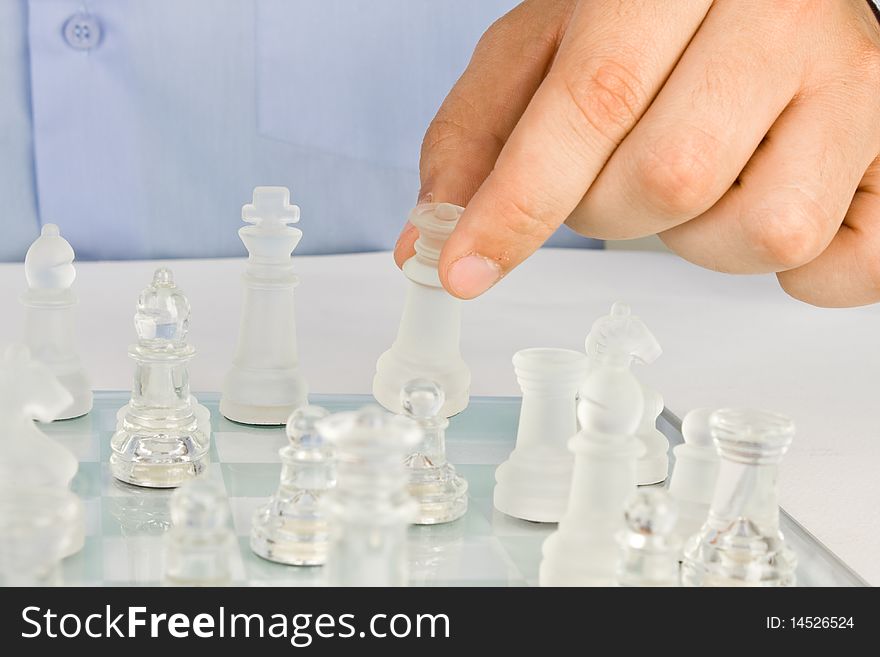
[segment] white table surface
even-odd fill
[[[519,395],[510,360],[515,350],[536,345],[581,349],[592,320],[606,313],[614,299],[626,301],[647,321],[665,350],[654,365],[636,368],[636,375],[663,393],[667,407],[680,416],[698,406],[753,406],[790,414],[799,426],[795,441],[781,468],[781,505],[866,580],[880,585],[880,379],[880,307],[839,310],[816,309],[787,298],[772,277],[732,277],[702,270],[665,253],[543,249],[480,300],[465,303],[461,351],[472,370],[474,395]],[[386,253],[295,258],[303,282],[297,291],[298,334],[301,364],[314,393],[369,393],[376,358],[393,340],[402,305],[405,280]],[[125,389],[130,386],[132,367],[125,353],[134,336],[132,320],[137,294],[148,283],[158,262],[78,263],[79,335],[82,355],[95,389]],[[193,391],[218,391],[234,350],[239,321],[243,258],[168,262],[192,303],[191,340],[198,352],[190,370]],[[0,344],[21,338],[22,314],[18,298],[25,285],[22,265],[4,264],[0,266]]]

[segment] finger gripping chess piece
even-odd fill
[[[447,293],[440,282],[437,266],[441,249],[456,225],[463,209],[448,203],[430,203],[415,206],[408,220],[419,229],[419,237],[415,243],[415,254],[403,265],[403,272],[409,280],[404,309],[396,338],[390,349],[379,357],[373,382],[373,395],[382,406],[395,413],[401,413],[400,389],[409,381],[418,378],[425,378],[438,382],[445,392],[446,400],[440,413],[449,418],[467,408],[471,374],[460,354],[461,301]]]
[[[656,427],[657,419],[663,410],[663,398],[658,392],[642,384],[645,409],[636,434],[644,448],[643,454],[639,459],[637,466],[637,478],[639,485],[659,483],[667,478],[668,470],[668,440]],[[609,331],[615,331],[614,327],[622,322],[628,322],[631,331],[640,331],[643,337],[643,342],[641,356],[630,358],[629,363],[638,362],[648,365],[661,355],[662,351],[659,344],[641,319],[631,314],[631,308],[626,304],[617,302],[612,305],[610,315],[597,319],[586,339],[585,346],[591,369],[609,356],[607,338]]]
[[[72,403],[59,415],[57,419],[67,419],[84,415],[92,409],[93,397],[89,381],[83,368],[75,343],[75,309],[78,301],[71,287],[76,277],[73,248],[61,235],[56,224],[45,224],[38,237],[29,248],[25,257],[25,271],[28,288],[21,298],[25,311],[25,340],[34,358],[46,364],[72,396]]]
[[[533,348],[519,351],[513,357],[514,370],[523,393],[515,448],[506,461],[498,467],[495,474],[494,505],[501,512],[514,517],[537,522],[558,522],[563,515],[568,502],[574,457],[567,445],[570,438],[577,432],[576,401],[578,387],[587,373],[587,358],[582,352],[552,348]]]
[[[250,540],[251,549],[259,556],[271,561],[292,565],[322,565],[326,560],[329,535],[323,496],[335,485],[335,465],[331,446],[326,442],[316,426],[319,421],[328,415],[328,410],[317,406],[305,406],[293,412],[285,428],[290,443],[279,450],[282,466],[280,486],[270,500],[256,511],[253,519]]]
[[[404,586],[407,582],[407,527],[415,516],[416,505],[407,492],[409,473],[403,460],[421,440],[421,431],[417,423],[406,417],[392,415],[372,405],[358,411],[333,414],[317,423],[318,429],[333,445],[337,461],[337,484],[327,496],[330,522],[330,543],[326,567],[328,584],[332,586]]]
[[[707,517],[714,492],[719,469],[720,460],[710,432],[709,419],[713,409],[694,409],[686,414],[682,422],[681,430],[684,442],[673,449],[675,463],[669,482],[669,494],[675,500],[679,514],[676,532],[682,540],[688,539],[699,531]]]
[[[468,504],[467,493],[468,483],[446,459],[445,432],[450,421],[440,413],[445,401],[443,389],[439,384],[428,379],[414,379],[406,384],[401,391],[401,403],[405,415],[418,423],[422,430],[422,439],[416,450],[406,457],[405,464],[409,472],[409,482],[408,491],[419,507],[413,524],[437,524],[454,521],[466,513]]]
[[[235,534],[228,526],[228,502],[221,489],[215,484],[205,479],[199,479],[186,482],[171,495],[170,510],[172,526],[165,535],[165,584],[180,586],[217,586],[228,584],[232,577],[231,562],[236,546]]]
[[[196,352],[186,341],[191,307],[184,294],[176,285],[169,268],[156,269],[152,284],[140,293],[134,321],[139,341],[130,347],[129,355],[135,362],[134,384],[131,399],[111,440],[110,470],[117,479],[135,485],[157,488],[176,487],[186,480],[202,473],[207,467],[210,438],[202,429],[199,415],[189,390],[188,363]]]
[[[621,550],[617,573],[617,581],[620,586],[640,587],[645,586],[679,586],[679,569],[680,541],[675,533],[677,514],[674,502],[665,490],[656,488],[645,488],[636,491],[627,502],[624,511],[625,527],[619,534],[618,539]]]
[[[289,190],[284,187],[255,187],[253,194],[253,202],[242,207],[242,219],[251,224],[240,229],[239,234],[249,253],[247,266],[243,277],[244,294],[238,342],[231,368],[224,381],[220,402],[220,413],[231,420],[247,424],[264,425],[283,425],[294,410],[307,404],[307,384],[299,369],[296,331],[294,291],[300,280],[293,270],[291,254],[301,239],[302,231],[289,225],[299,221],[300,209],[289,203]]]
[[[794,424],[787,416],[756,410],[722,409],[713,413],[709,420],[710,430],[721,460],[717,481],[708,517],[702,528],[686,542],[682,567],[682,583],[686,586],[795,586],[796,555],[786,544],[779,528],[779,511],[777,493],[777,475],[778,465],[791,443],[794,433]]]
[[[0,535],[0,553],[12,552],[26,558],[30,548],[46,549],[48,555],[57,554],[58,559],[75,553],[82,548],[84,540],[84,520],[82,502],[70,490],[70,485],[78,470],[78,460],[66,447],[46,435],[33,421],[52,422],[70,406],[72,396],[45,364],[32,358],[26,346],[9,345],[0,359],[0,490],[1,506],[6,509],[3,523],[12,523]],[[50,566],[54,559],[33,566],[37,570]],[[51,538],[52,542],[41,547],[40,542]]]
[[[636,488],[636,463],[644,448],[635,436],[644,412],[643,387],[629,370],[633,359],[645,359],[653,352],[656,344],[640,322],[626,314],[615,316],[603,328],[603,350],[580,389],[578,412],[581,429],[568,443],[574,454],[574,466],[568,504],[557,531],[549,536],[543,544],[539,580],[542,586],[609,586],[615,583],[618,557],[617,533],[622,529],[624,504]]]

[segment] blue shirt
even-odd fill
[[[4,200],[0,260],[20,260],[43,223],[57,223],[81,259],[108,259],[227,256],[245,253],[236,231],[241,226],[240,211],[255,185],[285,185],[301,209],[304,237],[296,253],[306,254],[390,249],[418,190],[418,154],[423,133],[451,86],[464,69],[482,31],[517,2],[507,0],[0,0],[0,165],[0,197]],[[591,242],[563,229],[552,239],[555,245],[585,245]]]

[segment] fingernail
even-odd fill
[[[479,296],[495,284],[501,277],[501,270],[497,262],[479,255],[467,255],[452,263],[448,271],[447,280],[454,294],[462,298],[469,299]]]

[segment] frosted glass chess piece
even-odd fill
[[[391,347],[378,360],[373,385],[373,395],[381,405],[395,413],[402,413],[400,390],[409,381],[416,378],[425,378],[438,382],[445,392],[446,400],[440,413],[449,418],[467,408],[471,374],[460,354],[459,348],[461,325],[461,301],[447,293],[440,282],[438,271],[438,261],[442,247],[455,227],[464,209],[448,203],[429,203],[416,206],[409,216],[409,221],[419,229],[419,237],[415,243],[415,254],[403,265],[403,272],[409,280],[404,309],[396,338]]]
[[[236,548],[235,534],[228,526],[228,503],[221,489],[214,483],[205,479],[187,481],[171,495],[170,506],[172,526],[165,535],[165,583],[169,585],[188,586],[221,586],[229,583],[232,578],[231,562]]]
[[[322,565],[326,560],[329,536],[328,523],[323,498],[335,484],[335,464],[331,448],[315,425],[329,413],[326,409],[316,406],[305,406],[293,412],[285,428],[290,443],[279,450],[282,466],[280,486],[267,503],[256,511],[253,518],[250,539],[251,549],[259,556],[271,561],[292,565]]]
[[[243,278],[244,294],[238,342],[231,368],[224,381],[219,408],[222,415],[233,421],[257,425],[283,425],[296,408],[307,404],[307,384],[299,368],[296,331],[294,292],[300,278],[294,273],[291,255],[302,236],[302,231],[289,225],[300,221],[300,207],[289,204],[289,190],[284,187],[256,187],[253,192],[253,202],[242,207],[242,219],[251,225],[240,228],[239,235],[250,254]]]
[[[406,383],[400,394],[404,414],[418,423],[422,430],[422,439],[416,450],[406,457],[405,464],[409,473],[408,492],[418,505],[414,524],[429,525],[454,521],[466,513],[468,505],[467,491],[468,483],[446,459],[445,433],[450,421],[440,413],[445,401],[444,391],[439,384],[428,379],[415,379]]]
[[[367,407],[358,411],[332,414],[318,423],[318,429],[333,445],[337,460],[337,484],[327,496],[330,522],[330,543],[326,567],[328,584],[332,586],[403,586],[407,584],[407,527],[416,515],[416,504],[406,491],[410,473],[404,465],[404,458],[420,441],[421,431],[417,423],[406,417],[392,415],[377,407]]]
[[[682,540],[688,539],[699,531],[707,517],[714,492],[719,469],[720,460],[710,432],[709,418],[714,409],[703,408],[690,411],[684,418],[681,427],[684,443],[673,448],[675,462],[669,483],[669,494],[675,500],[678,511],[678,520],[676,532]]]
[[[200,417],[189,391],[188,364],[196,350],[186,342],[191,305],[177,285],[169,268],[156,269],[152,283],[139,296],[134,321],[139,341],[129,348],[129,355],[135,362],[134,382],[131,399],[111,441],[110,465],[113,476],[126,483],[153,488],[176,487],[186,480],[201,474],[207,467],[210,438],[201,430]]]
[[[643,388],[629,369],[633,359],[646,360],[656,351],[656,342],[641,321],[627,314],[614,314],[601,325],[603,348],[597,354],[590,372],[580,389],[578,413],[581,429],[568,443],[575,456],[568,504],[557,531],[549,536],[543,544],[539,580],[542,586],[609,586],[615,583],[618,557],[617,533],[622,529],[624,504],[636,488],[636,463],[644,448],[635,435],[644,413]]]
[[[47,436],[34,421],[52,422],[71,405],[72,396],[45,364],[32,358],[26,346],[13,344],[7,347],[0,361],[0,507],[6,510],[2,523],[5,529],[0,533],[1,551],[9,560],[7,564],[22,563],[15,554],[26,560],[31,549],[46,551],[46,562],[35,564],[32,571],[50,570],[53,562],[77,552],[83,547],[85,530],[83,508],[80,499],[70,491],[70,485],[78,470],[78,460],[65,446]]]
[[[25,255],[25,272],[28,288],[20,298],[25,309],[25,340],[34,358],[46,364],[72,396],[72,403],[57,418],[68,419],[84,415],[91,410],[93,401],[91,387],[81,362],[75,342],[76,329],[75,314],[77,299],[71,287],[76,277],[73,248],[61,235],[56,224],[45,224],[40,235],[32,244]]]
[[[643,393],[645,401],[645,411],[636,434],[644,448],[644,456],[640,457],[637,464],[637,480],[639,485],[649,485],[662,482],[668,477],[669,467],[668,453],[669,449],[669,442],[667,438],[657,427],[657,421],[664,408],[663,399],[659,392],[643,384]]]
[[[644,448],[643,456],[639,458],[637,469],[637,478],[639,485],[645,485],[658,483],[666,479],[668,474],[668,440],[656,427],[656,422],[664,407],[662,396],[656,391],[642,384],[645,410],[636,434]],[[640,318],[632,315],[629,305],[616,301],[612,306],[609,315],[599,318],[594,324],[586,339],[585,346],[591,369],[601,362],[607,349],[605,342],[605,334],[608,326],[627,318],[640,324],[645,335],[645,342],[642,356],[635,358],[631,361],[648,364],[657,359],[662,353],[661,347]]]
[[[66,489],[50,487],[25,487],[12,490],[6,486],[0,486],[0,586],[54,586],[63,584],[59,565],[65,556],[70,556],[71,527],[79,527],[78,536],[82,536],[83,511],[81,502],[77,496]]]
[[[722,409],[712,413],[709,421],[711,433],[721,459],[714,495],[707,520],[699,532],[686,541],[682,569],[682,583],[686,586],[795,586],[796,555],[786,544],[779,528],[779,511],[777,493],[777,475],[778,465],[791,443],[795,424],[786,416],[759,410]]]
[[[621,550],[617,570],[617,582],[620,586],[637,587],[672,587],[680,585],[679,562],[681,542],[675,532],[677,513],[674,502],[665,490],[656,488],[643,488],[635,492],[627,502],[624,510],[625,528],[617,535]]]
[[[506,461],[498,467],[495,474],[494,505],[501,512],[522,519],[539,522],[558,522],[562,517],[568,502],[574,457],[567,444],[577,431],[576,402],[578,387],[586,377],[588,360],[584,354],[576,351],[552,348],[534,348],[518,351],[513,358],[514,370],[523,393],[515,448]]]

